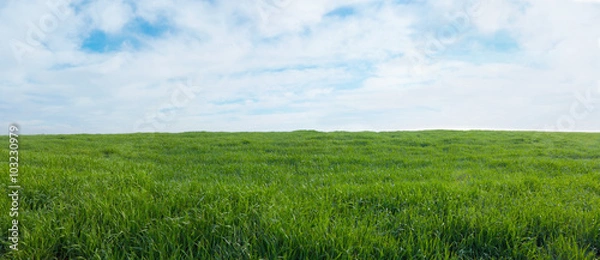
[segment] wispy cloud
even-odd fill
[[[255,0],[238,2],[181,0],[171,1],[40,0],[36,1],[7,1],[0,5],[0,27],[4,48],[0,48],[0,92],[5,93],[0,101],[0,123],[19,122],[27,133],[100,133],[154,131],[255,131],[309,129],[332,130],[383,130],[437,128],[535,129],[599,131],[600,96],[597,87],[600,52],[599,43],[600,5],[598,1],[531,0],[525,1],[478,0],[408,1],[354,0],[341,1]]]

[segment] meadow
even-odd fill
[[[297,131],[265,133],[221,133],[207,132],[168,134],[71,135],[32,135],[20,136],[20,229],[19,252],[8,249],[11,197],[0,196],[0,259],[600,259],[600,133],[553,133],[486,131],[344,132]],[[3,140],[0,188],[8,194],[8,142]]]

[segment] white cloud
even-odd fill
[[[89,16],[91,17],[94,24],[97,28],[108,33],[118,33],[123,27],[132,17],[133,13],[130,6],[121,0],[120,1],[106,0],[98,0],[100,1],[93,2],[87,10]]]
[[[11,48],[0,48],[0,90],[12,96],[0,100],[0,107],[20,106],[15,111],[0,111],[0,123],[19,121],[32,133],[105,132],[138,132],[134,122],[158,116],[166,110],[171,117],[160,119],[158,131],[226,130],[233,131],[313,129],[332,130],[379,130],[441,128],[540,129],[548,125],[552,126],[569,112],[576,94],[596,87],[600,56],[597,26],[600,22],[598,5],[561,0],[497,1],[443,0],[420,5],[406,5],[366,0],[292,1],[258,2],[263,0],[242,1],[238,3],[182,0],[168,1],[159,0],[135,2],[97,0],[86,4],[72,2],[79,9],[59,22],[55,29],[45,35],[43,43],[24,55],[21,63],[16,63]],[[165,23],[169,30],[161,36],[140,38],[141,46],[104,53],[93,53],[79,49],[91,30],[101,30],[118,35],[131,20],[140,18],[155,23]],[[4,46],[9,46],[11,40],[26,42],[29,22],[38,23],[41,17],[50,12],[43,0],[33,4],[14,1],[0,7],[0,30],[6,33]],[[444,42],[440,50],[423,54],[420,61],[408,59],[409,53],[422,50],[427,41],[435,41],[439,31],[456,25],[456,16],[468,14],[467,27],[457,30],[456,40]],[[501,52],[489,48],[482,39],[499,31],[505,31],[519,47],[511,52]],[[586,117],[575,121],[574,130],[600,130],[596,119],[600,105]],[[324,17],[326,13],[344,6],[355,6],[355,14],[345,18]],[[172,98],[188,80],[187,87],[194,92],[180,104],[174,104]]]

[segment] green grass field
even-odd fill
[[[8,239],[10,198],[5,195],[0,198],[1,253],[4,259],[478,259],[598,259],[600,255],[600,134],[469,131],[438,131],[362,133],[297,131],[289,133],[204,133],[96,135],[41,135],[20,137],[20,239],[18,252],[10,252]],[[3,140],[1,188],[8,195],[8,142]]]

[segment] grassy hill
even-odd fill
[[[485,258],[538,259],[596,259],[600,257],[600,134],[471,131],[365,132],[360,133],[298,131],[289,133],[206,133],[95,135],[41,135],[20,137],[20,240],[18,253],[8,249],[11,197],[0,196],[0,258],[13,259],[229,259],[459,259]],[[8,142],[4,141],[1,188],[8,193]]]

